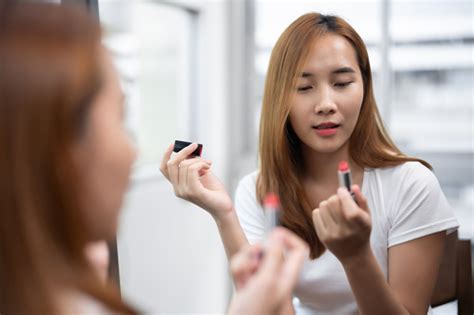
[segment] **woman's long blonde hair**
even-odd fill
[[[301,73],[311,47],[316,39],[329,33],[341,36],[350,42],[356,53],[363,80],[364,94],[359,119],[349,140],[349,154],[354,161],[362,167],[378,168],[398,165],[407,161],[418,161],[431,169],[428,163],[420,159],[406,156],[396,146],[390,138],[384,126],[377,107],[373,92],[371,71],[367,51],[362,39],[346,21],[336,16],[322,15],[318,13],[308,13],[298,18],[283,32],[272,51],[266,78],[260,124],[259,152],[260,162],[260,172],[257,184],[257,197],[261,203],[266,193],[275,192],[280,195],[282,210],[281,223],[301,237],[309,244],[312,258],[319,257],[324,251],[324,247],[318,238],[312,222],[312,207],[306,194],[302,183],[303,167],[304,163],[299,140],[292,128],[288,118],[290,111],[298,74]]]

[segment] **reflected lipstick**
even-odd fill
[[[347,189],[350,193],[353,199],[355,200],[355,194],[351,191],[352,181],[350,169],[347,161],[341,161],[339,164],[338,170],[339,186],[342,187],[346,187]]]

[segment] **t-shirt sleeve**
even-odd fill
[[[401,174],[396,178],[396,185],[393,185],[393,200],[389,217],[390,229],[389,227],[388,244],[389,247],[431,234],[442,231],[451,232],[460,227],[454,213],[441,189],[439,182],[433,172],[418,162],[409,162],[403,165]]]
[[[258,202],[256,196],[256,173],[245,176],[239,183],[235,195],[235,204],[236,212],[242,228],[250,244],[253,244],[263,240],[264,234],[264,222],[265,222],[263,209]]]

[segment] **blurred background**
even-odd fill
[[[339,15],[348,21],[359,33],[367,45],[374,77],[376,98],[386,126],[398,146],[407,154],[420,157],[430,162],[461,224],[460,237],[474,239],[474,97],[474,3],[469,0],[366,0],[362,1],[238,0],[151,1],[141,0],[66,0],[62,2],[84,2],[100,18],[105,34],[104,42],[111,50],[120,73],[127,100],[127,126],[140,152],[124,208],[118,242],[120,281],[123,295],[148,313],[222,313],[226,308],[232,289],[227,270],[225,254],[214,222],[203,210],[177,199],[157,168],[166,146],[176,139],[198,141],[204,145],[203,156],[213,160],[214,171],[232,193],[243,175],[257,168],[258,123],[266,70],[273,45],[286,27],[299,16],[310,11]],[[455,311],[452,305],[436,310],[436,314],[450,314]]]

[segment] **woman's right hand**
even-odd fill
[[[226,215],[233,212],[233,203],[223,184],[218,179],[211,171],[211,161],[203,159],[199,157],[189,158],[190,154],[197,148],[197,144],[193,143],[177,153],[173,154],[173,143],[168,147],[164,155],[160,166],[160,170],[173,186],[175,194],[178,197],[189,201],[208,211],[216,220],[220,220],[226,217]]]
[[[236,292],[229,307],[228,314],[279,314],[286,301],[291,301],[291,296],[305,258],[309,255],[308,247],[303,240],[285,228],[276,228],[270,235],[264,248],[259,244],[242,248],[231,260],[231,270],[236,288]]]

